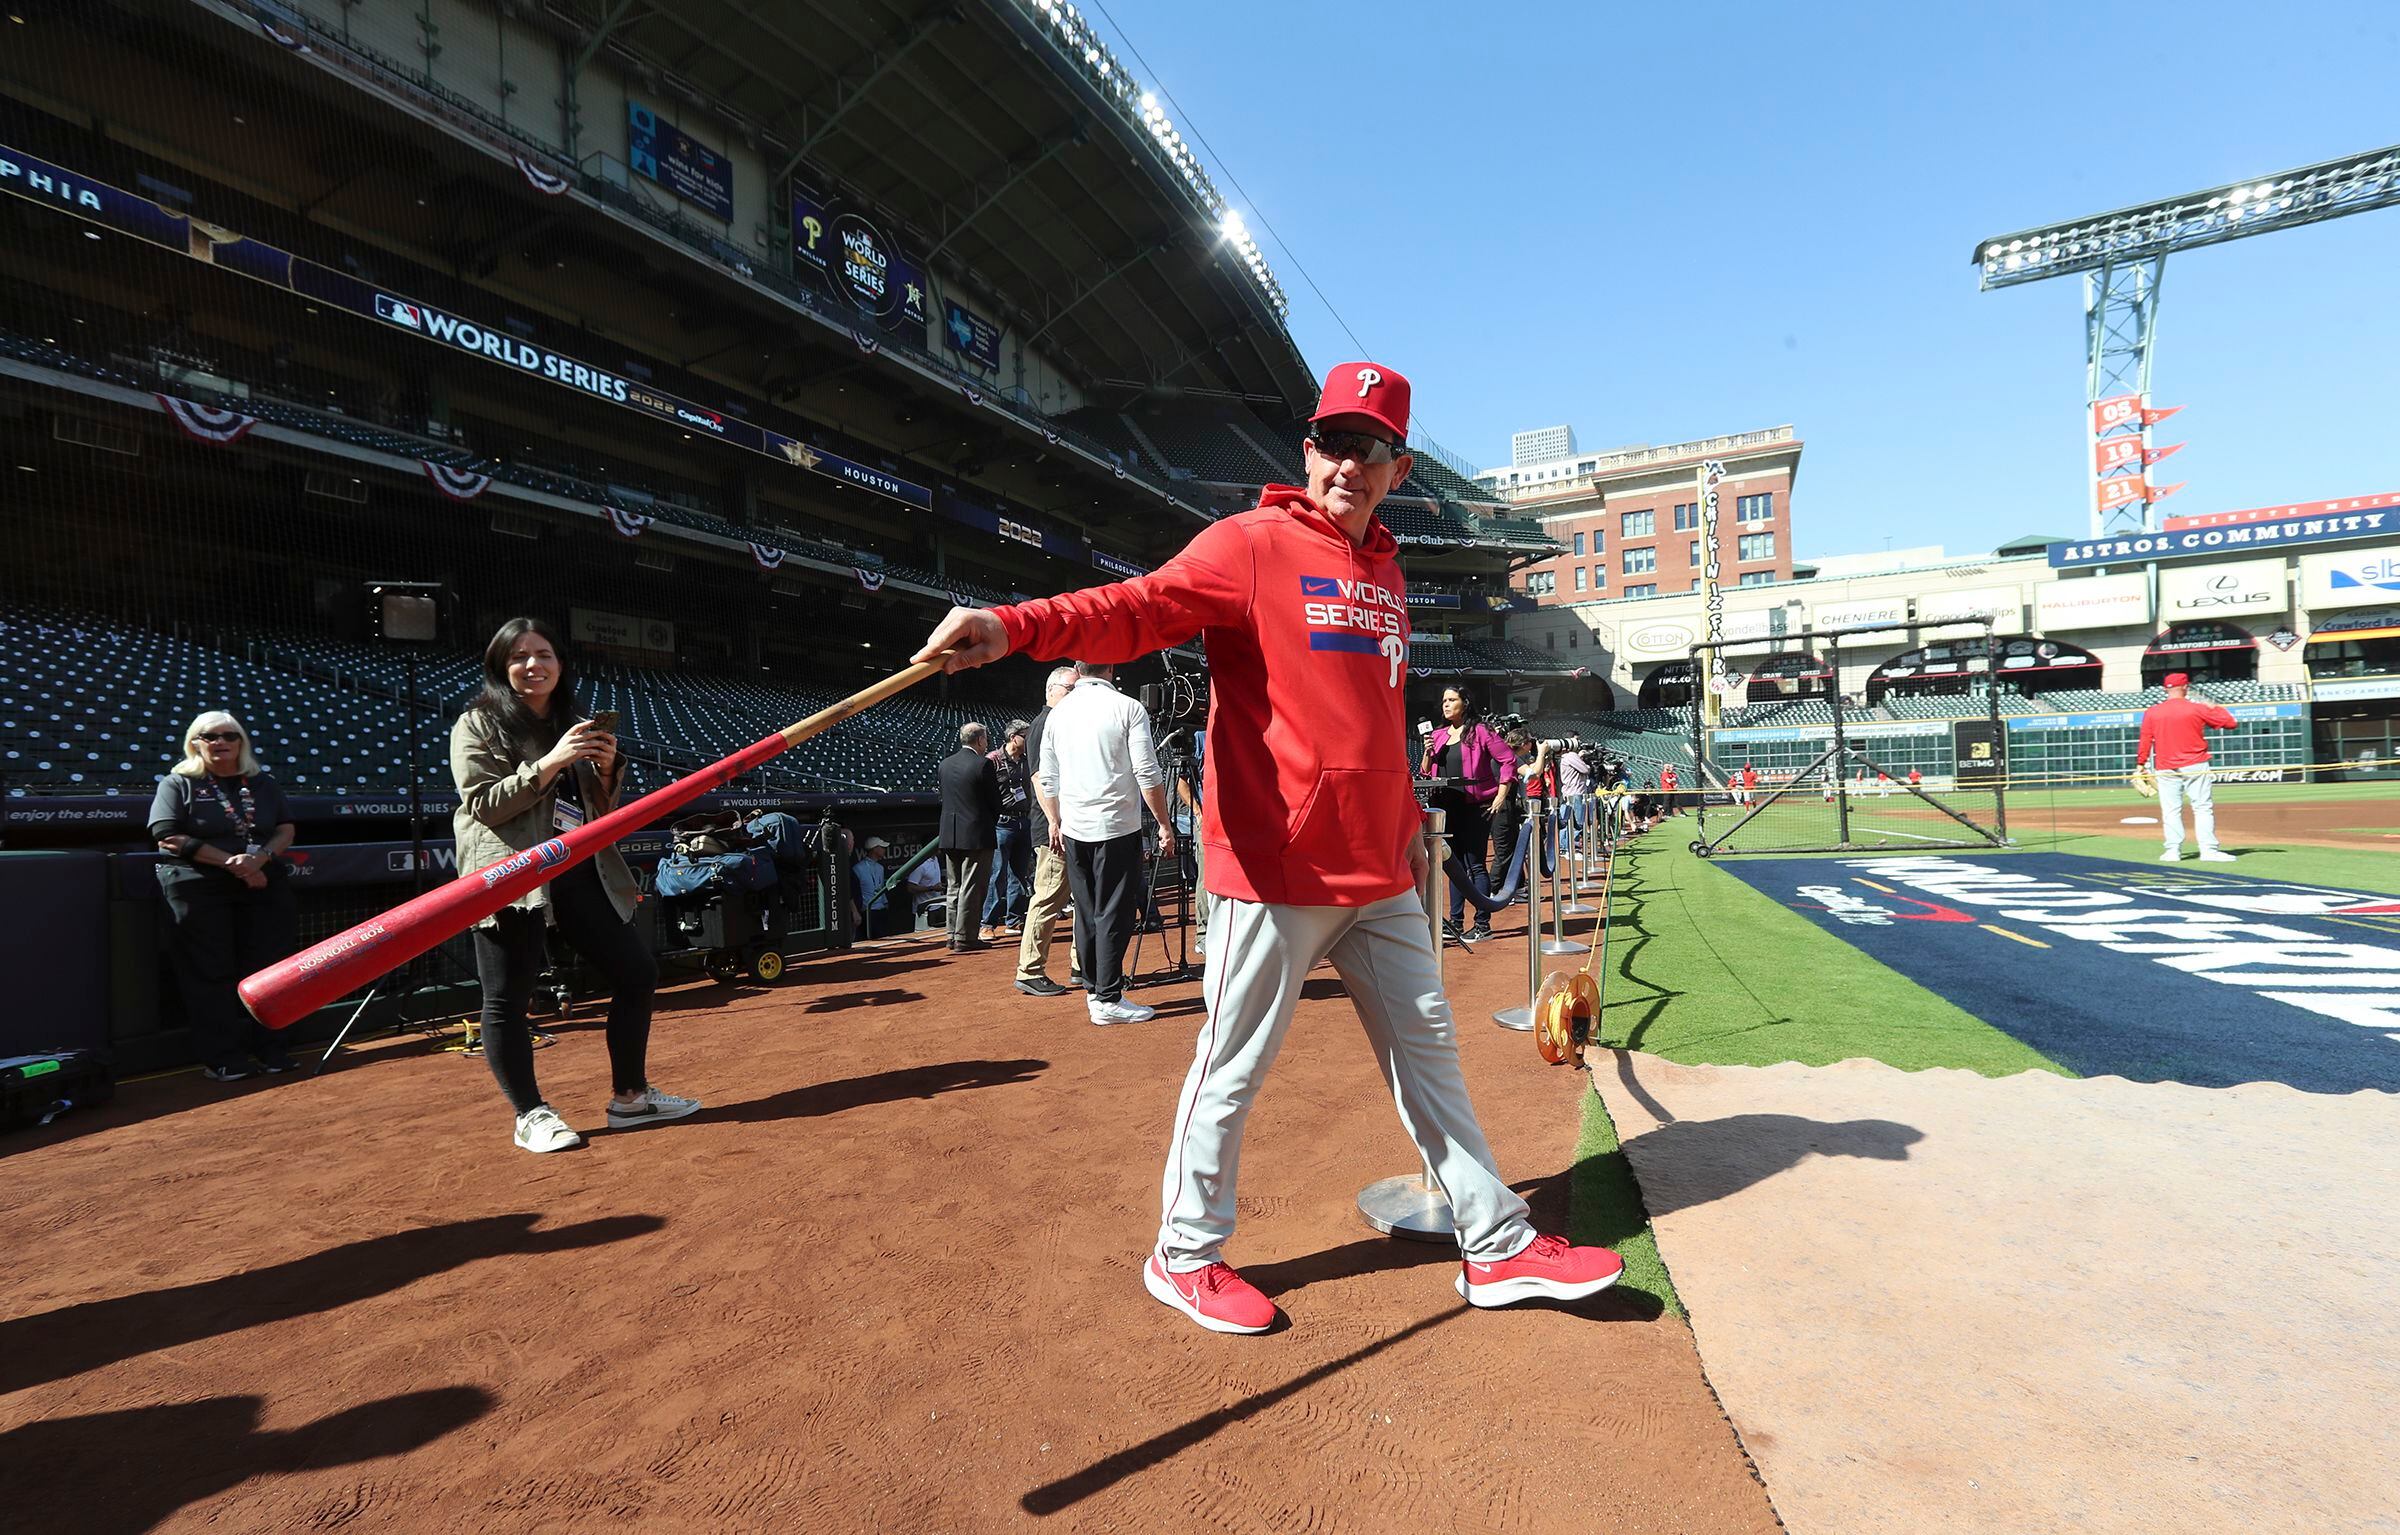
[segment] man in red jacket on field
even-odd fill
[[[2213,809],[2212,771],[2205,729],[2237,729],[2238,721],[2222,706],[2188,698],[2189,674],[2175,671],[2162,678],[2167,696],[2142,714],[2135,767],[2154,762],[2165,850],[2158,861],[2179,863],[2183,839],[2182,802],[2189,800],[2193,825],[2201,861],[2235,861],[2218,846]]]
[[[1120,663],[1204,635],[1212,679],[1202,837],[1212,911],[1204,983],[1208,1012],[1179,1102],[1164,1181],[1162,1227],[1143,1274],[1150,1293],[1214,1332],[1257,1333],[1273,1323],[1274,1304],[1225,1264],[1245,1117],[1281,1044],[1308,971],[1329,958],[1354,1001],[1407,1130],[1449,1198],[1464,1261],[1455,1287],[1475,1306],[1589,1296],[1616,1280],[1623,1265],[1608,1249],[1575,1247],[1531,1228],[1525,1204],[1499,1176],[1462,1080],[1452,1017],[1416,884],[1424,859],[1403,699],[1409,623],[1395,540],[1373,514],[1384,496],[1408,474],[1409,381],[1382,364],[1352,362],[1330,371],[1305,446],[1308,487],[1266,486],[1257,509],[1215,523],[1152,575],[993,610],[952,609],[917,656],[922,661],[949,649],[952,672],[1010,655]]]

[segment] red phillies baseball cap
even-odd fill
[[[1387,428],[1393,440],[1405,444],[1411,404],[1411,385],[1405,376],[1384,365],[1361,361],[1341,363],[1328,371],[1317,408],[1308,420],[1315,422],[1338,416],[1356,415],[1368,417]]]
[[[2191,681],[2187,672],[2173,672],[2165,675],[2162,682],[2162,686],[2170,688],[2188,686]]]

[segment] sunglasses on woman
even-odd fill
[[[1404,451],[1401,444],[1365,432],[1312,429],[1306,438],[1324,456],[1334,461],[1353,460],[1367,466],[1391,463]]]
[[[202,741],[212,743],[219,742],[240,742],[243,738],[240,732],[232,730],[216,730],[202,733],[196,738]]]

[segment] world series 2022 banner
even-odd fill
[[[1715,867],[2073,1072],[2212,1087],[2276,1080],[2310,1092],[2400,1090],[2400,897],[2312,885],[2057,853],[1989,858],[1933,856],[1731,860]]]
[[[883,224],[867,211],[831,199],[795,178],[789,185],[793,254],[799,269],[820,273],[834,292],[866,316],[888,327],[901,327],[909,340],[923,344],[929,312],[928,287],[921,265],[902,255],[886,234]]]

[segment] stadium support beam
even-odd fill
[[[1095,278],[1079,284],[1067,300],[1051,312],[1040,327],[1025,339],[1023,345],[1029,349],[1073,310],[1128,270],[1168,248],[1164,242],[1152,242],[1139,247]]]
[[[861,99],[887,74],[901,63],[917,46],[960,17],[959,7],[945,0],[922,13],[884,49],[867,55],[872,68],[853,83],[840,88],[839,96],[824,119],[804,135],[800,144],[770,185],[781,187]]]
[[[2147,399],[2164,261],[2169,254],[2400,204],[2400,144],[2239,182],[1979,241],[1972,255],[1983,291],[2074,275],[2083,275],[2087,364],[2087,404],[2131,394]],[[2094,491],[2092,534],[2149,531],[2156,503],[2136,499],[2104,516]]]
[[[1079,125],[1068,134],[1054,139],[1038,153],[1011,167],[1003,167],[1006,173],[983,194],[972,208],[952,222],[949,229],[923,258],[928,264],[943,253],[953,241],[1027,176],[1068,148],[1083,143],[1085,137]]]

